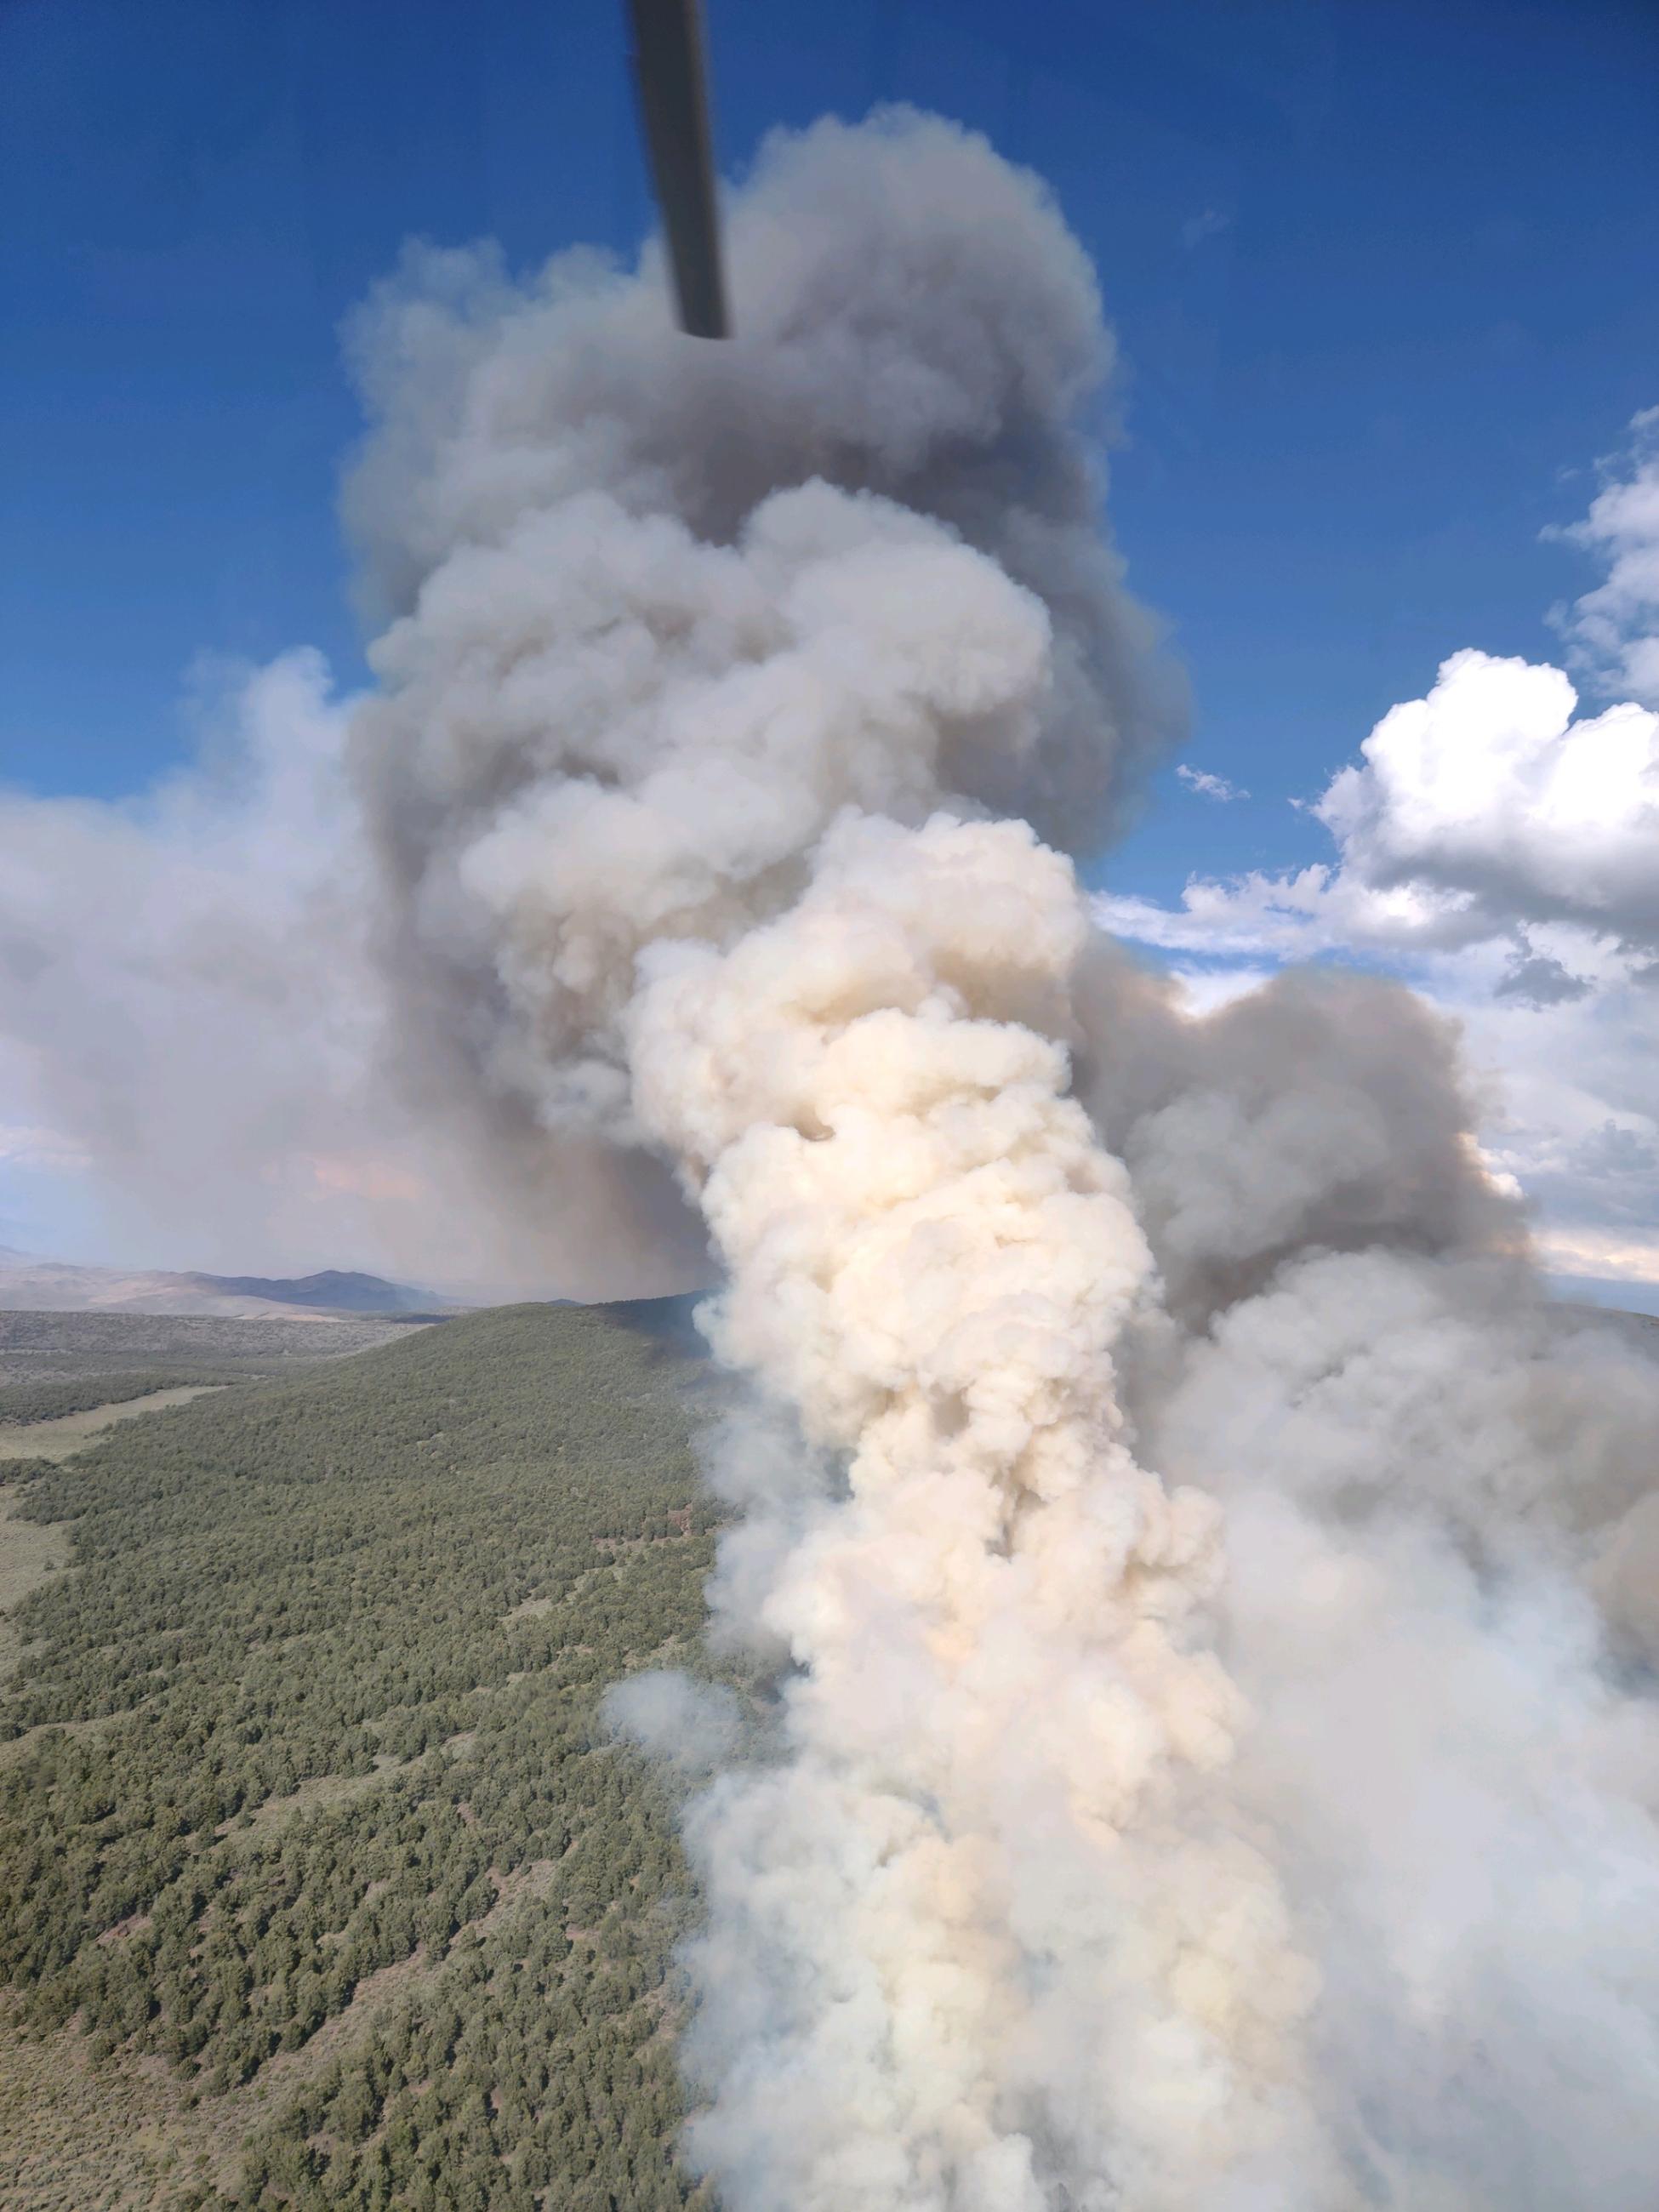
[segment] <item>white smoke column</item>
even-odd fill
[[[1253,2187],[1286,2204],[1322,2185],[1297,2042],[1313,1985],[1258,1840],[1230,1815],[1223,1777],[1245,1716],[1206,1642],[1220,1563],[1214,1510],[1136,1465],[1115,1394],[1114,1346],[1152,1273],[1125,1177],[1069,1093],[1070,975],[1088,933],[1071,865],[1006,807],[1092,844],[1158,732],[1140,622],[1103,548],[1079,410],[1110,357],[1091,272],[1038,185],[950,126],[902,115],[779,143],[730,211],[737,342],[690,347],[669,326],[659,283],[566,268],[526,297],[473,264],[425,265],[418,301],[394,291],[364,326],[383,426],[353,495],[386,592],[405,607],[373,653],[383,695],[359,721],[355,752],[390,892],[382,941],[412,1059],[438,1093],[489,1107],[485,1133],[552,1148],[590,1131],[668,1159],[726,1272],[716,1347],[792,1417],[834,1484],[794,1518],[764,1502],[721,1567],[727,1624],[782,1650],[793,1668],[783,1755],[758,1780],[716,1784],[696,1821],[711,1909],[696,2059],[714,2096],[696,2147],[732,2212],[1025,2212],[1054,2205],[1158,2212]]]
[[[1113,1346],[1151,1272],[1124,1176],[1067,1092],[1066,984],[1086,929],[1071,868],[1020,825],[935,818],[916,830],[849,816],[830,832],[799,904],[728,951],[659,951],[628,1021],[638,1111],[684,1165],[731,1276],[714,1328],[718,1350],[797,1407],[809,1440],[845,1457],[847,1482],[777,1558],[761,1618],[794,1658],[783,1764],[714,1793],[692,1823],[713,1917],[698,1961],[704,2008],[693,2043],[715,2100],[693,2142],[731,2207],[810,2212],[1034,2212],[1055,2204],[1147,2211],[1202,2203],[1329,2203],[1328,2178],[1304,2109],[1297,2034],[1313,1992],[1270,1871],[1208,1782],[1231,1759],[1242,1712],[1200,1631],[1220,1571],[1214,1508],[1193,1490],[1170,1493],[1132,1457],[1114,1390]]]

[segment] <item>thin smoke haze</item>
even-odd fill
[[[705,1330],[749,1395],[708,1446],[708,1478],[733,1509],[710,1588],[711,1636],[774,1671],[776,1713],[739,1760],[743,1715],[678,1677],[628,1686],[611,1703],[617,1729],[679,1765],[708,1923],[693,1948],[690,2155],[732,2212],[1650,2212],[1659,2196],[1659,1729],[1650,1691],[1659,1649],[1658,1368],[1621,1335],[1566,1324],[1533,1278],[1520,1212],[1484,1170],[1452,1032],[1405,991],[1359,975],[1289,975],[1200,1019],[1100,935],[1075,875],[1182,732],[1182,693],[1102,532],[1088,422],[1114,361],[1093,273],[1041,184],[952,125],[902,112],[773,140],[726,210],[735,340],[700,349],[674,331],[657,253],[626,273],[574,254],[519,285],[489,252],[414,252],[350,334],[372,429],[346,501],[379,623],[373,695],[335,717],[342,849],[274,912],[314,974],[319,901],[345,902],[331,1144],[350,1095],[387,1101],[428,1221],[611,1290],[717,1268]],[[243,808],[191,914],[217,911],[249,825]],[[118,1004],[118,967],[84,927],[71,939]],[[59,1054],[58,1095],[72,1106],[91,1047]],[[38,884],[27,928],[48,933],[54,893]]]

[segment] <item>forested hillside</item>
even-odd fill
[[[674,1332],[630,1326],[605,1310],[518,1307],[462,1319],[283,1382],[252,1382],[112,1429],[72,1459],[0,1466],[12,1516],[68,1527],[69,1559],[21,1607],[21,1654],[0,1707],[0,2202],[16,2209],[366,2205],[647,2212],[696,2200],[678,2165],[672,1945],[693,1911],[668,1803],[655,1778],[598,1729],[604,1686],[643,1663],[695,1660],[713,1512],[698,1497],[688,1430],[702,1370]]]

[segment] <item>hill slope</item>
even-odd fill
[[[694,2199],[672,2153],[680,2107],[672,2039],[671,1947],[691,1911],[669,1808],[654,1778],[599,1735],[594,1709],[606,1683],[664,1655],[694,1656],[711,1534],[688,1443],[689,1401],[701,1370],[661,1335],[604,1310],[529,1306],[470,1316],[340,1363],[131,1420],[62,1465],[12,1468],[14,1511],[69,1528],[73,1560],[22,1606],[26,1654],[0,1703],[0,1972],[11,1990],[0,2039],[0,2201],[15,2207],[466,2206],[653,2212]]]

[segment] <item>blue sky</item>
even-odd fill
[[[1220,806],[1164,775],[1145,823],[1095,873],[1111,891],[1169,903],[1188,873],[1285,868],[1330,850],[1326,831],[1286,801],[1316,795],[1391,703],[1422,696],[1455,649],[1559,658],[1547,611],[1595,581],[1583,554],[1540,534],[1585,512],[1595,462],[1659,396],[1659,12],[1646,1],[1177,0],[1155,9],[1106,0],[708,0],[722,163],[739,171],[766,128],[900,98],[957,115],[1045,174],[1097,264],[1126,360],[1110,510],[1137,588],[1167,618],[1195,694],[1190,762],[1249,788],[1249,800]],[[264,660],[299,642],[319,647],[348,684],[362,669],[333,507],[339,465],[357,427],[336,337],[340,319],[412,233],[449,242],[495,234],[519,265],[578,239],[629,249],[648,222],[617,6],[507,0],[15,0],[0,15],[0,279],[13,310],[0,364],[0,507],[9,556],[0,574],[0,775],[29,792],[112,797],[140,789],[192,747],[189,674],[201,654]]]
[[[1112,870],[1127,888],[1154,891],[1188,867],[1279,859],[1308,834],[1285,806],[1456,646],[1541,652],[1547,605],[1577,586],[1574,559],[1537,533],[1584,504],[1570,480],[1655,393],[1659,285],[1638,280],[1659,244],[1659,13],[1644,5],[1382,4],[1128,6],[997,0],[845,0],[836,8],[711,0],[722,159],[739,167],[767,126],[899,96],[956,113],[1047,174],[1097,264],[1129,366],[1112,505],[1138,585],[1171,622],[1197,695],[1193,759],[1249,787],[1255,803],[1224,813],[1177,789]],[[130,789],[189,741],[177,708],[185,670],[203,650],[259,658],[308,641],[349,672],[356,646],[332,512],[337,468],[356,421],[337,356],[337,320],[411,232],[453,241],[494,233],[520,264],[575,238],[626,246],[647,221],[616,9],[605,5],[313,3],[313,0],[20,0],[0,17],[4,285],[13,319],[0,368],[0,493],[12,556],[0,585],[0,753],[8,775],[41,791]]]

